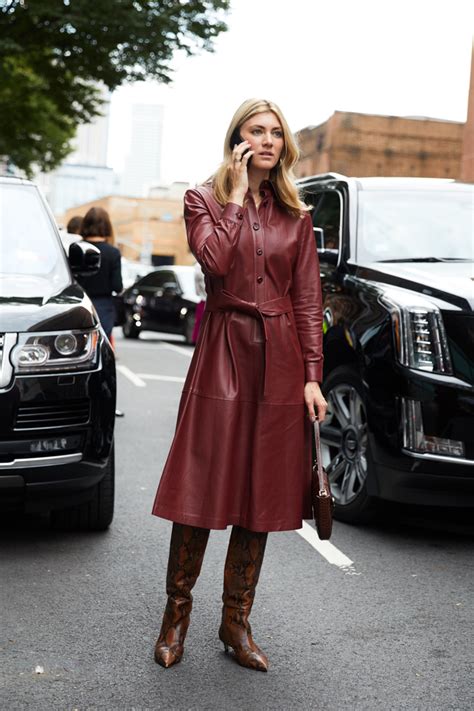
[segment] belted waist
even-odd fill
[[[223,290],[216,294],[208,295],[206,302],[206,310],[211,311],[220,311],[237,310],[258,318],[265,316],[275,316],[292,312],[292,301],[289,295],[270,300],[259,304],[244,300],[229,292]]]
[[[272,317],[292,312],[293,309],[291,297],[288,295],[260,303],[246,301],[225,290],[223,290],[216,294],[208,295],[206,302],[206,310],[211,312],[226,311],[237,311],[245,313],[257,319],[261,322],[263,328],[265,353],[264,358],[264,397],[267,393],[268,379],[268,375],[271,371],[272,355],[271,356],[272,345],[268,337],[267,322],[267,317]]]

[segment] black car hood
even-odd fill
[[[50,331],[80,329],[90,329],[98,324],[92,304],[82,288],[75,282],[70,282],[55,289],[48,280],[42,277],[24,277],[16,275],[13,278],[2,276],[0,282],[0,332],[21,332]]]
[[[360,265],[356,271],[358,277],[374,281],[385,283],[415,291],[422,294],[440,299],[466,310],[474,310],[474,264],[470,262],[396,262],[392,263],[372,262],[365,265]]]

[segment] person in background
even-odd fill
[[[207,293],[206,295],[205,277],[200,264],[196,262],[194,267],[195,271],[194,275],[195,277],[195,287],[196,293],[202,300],[196,305],[195,322],[192,337],[193,343],[196,343],[198,338],[202,317],[204,313]]]
[[[82,216],[77,215],[74,216],[68,221],[66,229],[68,234],[75,235],[81,235],[82,222],[83,220]]]
[[[77,281],[81,284],[96,308],[102,326],[113,348],[114,344],[112,333],[116,318],[116,311],[112,293],[120,293],[123,288],[121,269],[121,253],[114,245],[114,237],[113,230],[109,215],[105,209],[98,207],[94,207],[89,209],[82,221],[81,232],[83,239],[95,245],[101,253],[101,263],[99,271],[95,275],[84,277],[78,277]],[[124,412],[116,408],[116,416],[123,417]]]
[[[107,336],[111,340],[116,315],[112,292],[120,293],[123,288],[121,269],[121,256],[119,251],[114,245],[114,235],[109,215],[105,209],[98,207],[94,207],[89,209],[82,221],[81,232],[83,239],[95,245],[101,253],[101,263],[99,271],[95,275],[77,278],[92,301],[96,309],[102,326]]]

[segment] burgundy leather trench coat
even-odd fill
[[[223,208],[215,199],[209,185],[187,191],[185,198],[185,220],[190,247],[206,276],[207,301],[199,337],[182,393],[175,436],[163,471],[153,507],[153,514],[179,523],[213,529],[222,529],[233,523],[254,531],[294,530],[301,527],[303,518],[311,518],[311,430],[303,395],[305,382],[322,380],[322,310],[319,266],[310,216],[293,217],[279,205],[270,182],[261,184],[262,199],[258,211],[249,191],[245,209],[230,202]]]

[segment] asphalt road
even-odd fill
[[[26,710],[196,710],[289,711],[293,709],[449,711],[473,709],[472,637],[473,633],[473,527],[458,520],[446,527],[415,512],[389,511],[384,521],[370,527],[353,527],[336,522],[331,546],[318,550],[298,532],[271,533],[251,621],[255,639],[270,657],[268,675],[241,668],[226,655],[217,637],[223,566],[230,531],[213,532],[195,594],[195,604],[183,662],[166,671],[153,662],[153,649],[165,602],[165,575],[171,524],[150,515],[155,491],[173,433],[181,388],[192,350],[178,342],[172,344],[152,335],[142,342],[117,340],[119,376],[119,405],[126,413],[116,424],[117,487],[115,520],[108,532],[100,534],[67,534],[50,531],[45,521],[4,519],[0,525],[0,711]]]

